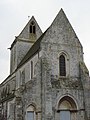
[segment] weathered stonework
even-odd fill
[[[71,25],[62,9],[60,11],[49,28],[48,28],[43,34],[34,17],[31,18],[31,19],[19,35],[11,45],[11,59],[10,74],[0,85],[0,120],[66,120],[65,116],[68,114],[68,117],[70,114],[70,119],[67,120],[90,120],[90,83],[89,72],[85,65],[83,58],[83,48]],[[66,74],[63,76],[60,74],[61,70],[60,62],[60,58],[61,54],[65,59],[65,66],[64,64]],[[34,23],[35,27],[30,31],[30,27],[32,20]],[[35,118],[30,119],[33,115]],[[64,113],[67,112],[67,114]]]

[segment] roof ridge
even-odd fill
[[[33,55],[39,51],[40,47],[40,43],[45,34],[48,29],[47,29],[38,39],[32,46],[28,51],[26,54],[17,67],[17,70],[19,68],[32,57],[33,57]]]

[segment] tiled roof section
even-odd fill
[[[18,66],[17,69],[19,68],[25,63],[32,57],[34,56],[32,55],[35,55],[40,49],[40,43],[45,34],[48,29],[39,37],[39,38],[33,45],[27,53]]]

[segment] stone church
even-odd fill
[[[83,55],[83,48],[76,34],[66,16],[62,8],[46,31],[43,33],[34,17],[32,17],[21,32],[15,39],[12,43],[10,49],[11,54],[10,63],[10,74],[0,85],[0,120],[90,120],[90,83],[89,72],[84,62]]]

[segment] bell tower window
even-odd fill
[[[65,59],[64,55],[61,55],[59,58],[59,66],[60,72],[60,76],[66,76],[66,66]]]
[[[33,20],[30,25],[30,29],[29,27],[30,34],[31,33],[35,34],[36,32],[35,22],[34,24]]]

